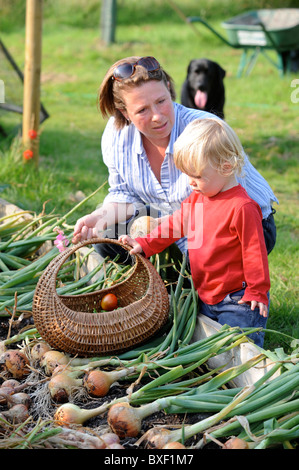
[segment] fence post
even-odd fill
[[[38,167],[39,153],[39,144],[38,131],[40,119],[40,86],[41,64],[42,25],[42,0],[26,0],[26,24],[25,47],[24,87],[23,100],[23,115],[22,138],[24,149],[27,153],[23,153],[24,161],[32,160]]]
[[[102,4],[100,25],[101,29],[101,37],[104,42],[108,45],[115,42],[116,15],[117,5],[117,0],[103,0]]]

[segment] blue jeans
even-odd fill
[[[214,305],[208,305],[201,301],[200,309],[201,313],[216,321],[222,325],[226,324],[233,327],[238,326],[241,328],[254,327],[252,328],[259,327],[266,328],[267,318],[260,315],[258,307],[252,310],[249,304],[238,304],[238,301],[244,296],[244,289],[236,292],[229,294],[220,302]],[[263,347],[264,339],[264,331],[258,331],[247,336],[252,339],[256,345]]]

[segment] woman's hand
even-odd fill
[[[267,305],[263,304],[262,302],[258,302],[254,300],[253,300],[250,302],[251,306],[251,310],[254,310],[257,306],[259,309],[259,314],[266,318],[268,315],[268,309]],[[248,303],[247,301],[243,301],[242,298],[239,302],[238,300],[238,304],[241,304]]]
[[[98,237],[101,231],[97,226],[101,219],[101,216],[95,213],[91,213],[79,219],[76,223],[72,240],[73,245],[82,241],[87,240],[96,237]]]
[[[130,254],[135,254],[142,253],[143,250],[142,249],[141,245],[128,235],[123,235],[119,237],[119,241],[124,244],[128,245],[132,247],[132,250],[130,250]]]
[[[119,222],[124,222],[132,216],[134,212],[133,204],[117,203],[107,203],[90,214],[84,216],[77,221],[74,228],[74,232],[72,240],[73,244],[92,238],[101,237],[101,234],[110,226],[114,226]]]

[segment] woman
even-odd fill
[[[109,172],[109,192],[100,207],[90,214],[79,219],[75,225],[73,243],[100,236],[115,238],[126,233],[128,224],[133,218],[149,209],[151,216],[155,210],[160,217],[171,213],[180,207],[181,203],[191,192],[187,177],[176,168],[173,161],[173,145],[188,123],[198,118],[212,117],[210,113],[187,108],[175,102],[175,92],[172,79],[163,69],[154,57],[128,57],[117,62],[107,71],[99,91],[99,108],[104,117],[111,116],[102,137],[102,155]],[[276,237],[272,206],[273,202],[278,202],[270,187],[245,156],[244,176],[238,178],[238,182],[246,189],[250,197],[260,205],[262,211],[265,238],[268,253],[273,249]],[[99,244],[96,250],[105,256],[113,250],[112,245]],[[180,239],[177,244],[181,251],[186,252],[186,239]]]

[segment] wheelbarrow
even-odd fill
[[[200,22],[205,26],[224,42],[231,47],[244,50],[240,60],[237,76],[240,77],[246,68],[245,74],[249,75],[255,64],[258,56],[261,52],[266,58],[266,59],[276,67],[282,75],[290,71],[291,52],[299,49],[299,9],[291,8],[280,9],[265,9],[250,11],[232,18],[222,23],[222,25],[226,30],[228,39],[222,36],[201,17],[190,17],[187,19],[189,23]],[[278,59],[276,63],[267,53],[268,49],[277,51]]]

